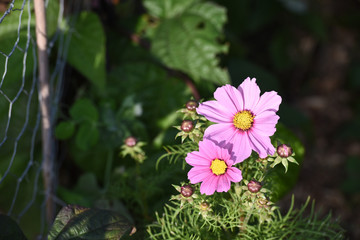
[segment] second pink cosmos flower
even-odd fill
[[[194,184],[201,182],[200,190],[201,194],[212,195],[215,191],[220,192],[227,192],[230,188],[232,182],[238,182],[242,180],[242,176],[241,171],[237,168],[233,166],[234,162],[236,158],[228,149],[216,145],[212,140],[205,139],[199,142],[199,151],[195,151],[188,153],[186,158],[186,162],[193,167],[188,173],[188,177],[191,183]]]
[[[275,133],[276,129],[275,127],[278,121],[279,117],[276,113],[282,100],[280,96],[275,91],[267,92],[260,96],[260,90],[255,79],[246,78],[243,82],[237,89],[230,85],[226,85],[217,89],[214,94],[215,101],[207,101],[199,105],[197,112],[216,124],[212,125],[206,129],[204,137],[220,142],[224,141],[230,144],[237,157],[236,163],[240,162],[247,158],[251,155],[251,151],[255,150],[262,159],[269,155],[273,155],[275,151],[274,147],[271,143],[270,137]]]

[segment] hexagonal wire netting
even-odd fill
[[[46,203],[48,198],[54,204],[64,204],[44,187],[44,179],[42,175],[45,159],[42,155],[41,114],[40,105],[41,99],[38,71],[39,64],[36,43],[34,2],[30,0],[0,0],[0,7],[0,130],[0,213],[7,214],[19,223],[24,232],[31,236],[46,235]],[[64,16],[64,0],[46,0],[45,5],[47,16],[46,20],[48,36],[47,53],[51,61],[49,73],[49,82],[51,103],[49,119],[50,123],[50,131],[52,131],[62,90],[63,73],[67,51],[71,36],[71,30],[66,35],[60,25],[67,20]],[[50,177],[51,184],[55,186],[56,178],[56,168],[54,168]],[[54,162],[55,151],[52,151],[50,160]]]

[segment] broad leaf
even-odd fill
[[[99,137],[99,132],[95,125],[92,123],[87,122],[83,122],[80,126],[78,130],[76,135],[76,139],[75,139],[77,147],[81,149],[82,150],[87,150],[91,147],[95,145],[98,141]]]
[[[91,239],[116,240],[121,238],[125,234],[130,231],[132,227],[128,220],[124,217],[116,212],[107,210],[94,209],[77,206],[68,205],[68,206],[62,208],[56,218],[48,236],[48,240],[66,240],[73,239],[71,240]]]
[[[69,113],[72,118],[76,121],[82,121],[86,120],[91,122],[95,122],[98,121],[99,115],[97,108],[94,105],[90,100],[86,98],[82,98],[77,100],[70,109]]]
[[[60,8],[59,3],[58,1],[49,1],[47,5],[46,12],[46,20],[47,34],[49,38],[54,34],[59,26],[58,25],[59,12]]]
[[[67,34],[71,34],[71,40],[68,52],[68,62],[81,73],[97,87],[101,90],[104,88],[106,76],[105,63],[105,35],[100,21],[96,14],[88,12],[83,12],[75,18],[76,22],[74,28],[69,30]]]
[[[63,121],[65,122],[61,122],[56,126],[55,133],[56,138],[61,139],[59,140],[64,140],[70,138],[73,134],[75,129],[75,125],[74,122],[70,121]]]
[[[198,82],[203,79],[220,85],[225,84],[230,82],[228,72],[220,67],[217,55],[227,52],[227,46],[218,42],[222,35],[221,31],[226,19],[225,9],[219,6],[209,2],[191,1],[183,1],[179,2],[173,1],[147,0],[144,5],[148,7],[149,13],[155,16],[160,17],[158,25],[152,38],[152,52],[157,57],[167,66],[174,69],[180,70],[190,75],[194,80]]]
[[[26,238],[16,222],[6,215],[0,214],[0,240],[8,240],[12,239],[21,240],[26,240]]]
[[[180,14],[185,11],[188,7],[196,2],[199,2],[196,0],[184,0],[180,1],[176,0],[144,0],[144,5],[147,9],[150,15],[160,18],[170,18]]]

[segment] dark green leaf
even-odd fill
[[[59,26],[58,27],[59,3],[58,1],[48,1],[47,7],[46,10],[46,19],[47,35],[50,37],[54,34],[56,30]]]
[[[99,115],[97,108],[94,105],[89,99],[83,98],[84,99],[79,99],[74,103],[69,112],[71,117],[76,121],[80,121],[87,120],[91,122],[95,122],[98,121]]]
[[[90,196],[83,196],[85,195],[72,190],[68,190],[68,189],[61,186],[59,186],[57,190],[57,193],[60,198],[64,201],[69,204],[77,204],[82,206],[91,207],[94,199],[89,197]]]
[[[26,238],[16,222],[9,217],[9,216],[2,214],[0,214],[0,240],[26,240]]]
[[[119,239],[130,230],[132,226],[126,219],[126,218],[116,212],[107,210],[93,209],[69,205],[62,208],[55,220],[48,237],[49,240],[66,240],[70,239],[74,240],[89,239],[96,239],[111,240]]]
[[[146,124],[146,128],[151,130],[151,134],[159,134],[160,129],[164,130],[176,124],[173,117],[174,109],[178,109],[182,107],[190,97],[190,93],[183,81],[169,76],[163,69],[154,64],[139,62],[130,62],[122,65],[120,68],[115,68],[109,76],[109,80],[113,86],[109,91],[114,96],[119,93],[117,89],[122,89],[122,97],[121,102],[122,106],[119,110],[117,117],[117,121],[124,124],[125,114],[130,115],[134,115],[134,109],[129,114],[129,107],[126,102],[134,98],[134,104],[140,105],[143,110],[139,116]],[[133,133],[141,134],[143,128],[138,122],[131,120],[131,122],[126,122],[127,128]],[[174,136],[170,136],[168,144],[173,143]],[[156,143],[163,144],[163,137]],[[121,81],[117,80],[120,75]]]
[[[171,1],[160,1],[148,0],[145,5],[149,7],[150,13],[163,17],[160,21],[158,26],[152,39],[152,52],[165,64],[171,68],[183,71],[191,76],[194,80],[198,82],[202,79],[210,81],[220,85],[230,83],[228,71],[219,67],[219,60],[216,55],[227,52],[227,46],[219,43],[218,41],[222,36],[221,30],[226,20],[226,16],[225,9],[217,5],[208,2],[204,3],[197,1],[183,1],[179,2]]]
[[[83,12],[77,17],[74,29],[69,30],[68,34],[72,33],[68,53],[68,62],[81,73],[91,81],[94,85],[102,90],[105,85],[106,76],[105,65],[105,35],[100,20],[96,14],[88,12]]]
[[[89,196],[98,196],[101,194],[101,190],[97,182],[96,174],[88,172],[80,176],[74,190],[79,193]]]
[[[95,125],[91,123],[87,122],[85,122],[81,124],[78,131],[77,132],[75,141],[78,148],[80,148],[82,150],[87,150],[91,147],[95,145],[98,141],[99,137],[99,132]]]
[[[74,122],[70,121],[63,121],[65,122],[61,122],[56,126],[55,133],[56,138],[62,140],[70,138],[73,134],[75,129],[75,125]]]

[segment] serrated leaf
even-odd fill
[[[177,6],[181,3],[173,4],[169,3],[165,5],[164,1],[147,1],[152,7],[151,11],[166,18],[161,19],[152,39],[152,52],[157,57],[167,66],[174,69],[180,70],[190,75],[194,80],[198,82],[203,79],[220,85],[225,84],[230,82],[227,70],[220,68],[217,56],[219,54],[227,52],[227,46],[219,43],[218,39],[222,37],[221,29],[226,20],[226,16],[225,9],[212,3],[203,3],[195,0],[193,5],[186,1],[182,7]],[[159,9],[155,11],[153,6],[154,2],[159,3],[155,6]],[[164,14],[170,12],[176,12],[176,14]],[[175,9],[167,9],[171,7]],[[182,9],[181,13],[179,9]]]
[[[55,135],[57,139],[64,140],[70,138],[73,134],[75,129],[75,125],[74,122],[70,121],[62,121],[64,122],[60,122],[56,127],[55,131]]]
[[[99,119],[99,114],[97,109],[93,103],[88,99],[87,98],[83,98],[77,100],[70,109],[69,112],[71,117],[76,121],[82,121],[86,120],[88,121],[95,122]]]
[[[131,229],[131,225],[126,218],[116,212],[107,210],[86,208],[78,206],[69,205],[62,208],[56,218],[48,236],[48,240],[53,240],[88,239],[102,239],[107,240],[114,239],[119,239]]]
[[[180,14],[184,11],[191,5],[195,2],[198,2],[198,0],[184,0],[180,1],[176,0],[144,0],[144,5],[147,9],[149,14],[156,17],[161,18],[170,18]]]
[[[95,145],[98,141],[99,137],[99,132],[95,125],[87,122],[85,122],[81,124],[78,131],[77,131],[75,140],[77,147],[81,149],[82,150],[87,150],[91,147]]]
[[[8,216],[3,214],[0,214],[0,240],[7,240],[11,239],[22,240],[26,240],[26,238],[20,228],[17,223]]]
[[[104,88],[106,79],[105,60],[105,34],[101,22],[96,14],[89,12],[82,12],[79,16],[75,17],[76,22],[73,30],[71,28],[67,34],[71,33],[71,40],[68,51],[68,62],[82,74],[92,83],[101,90]]]

